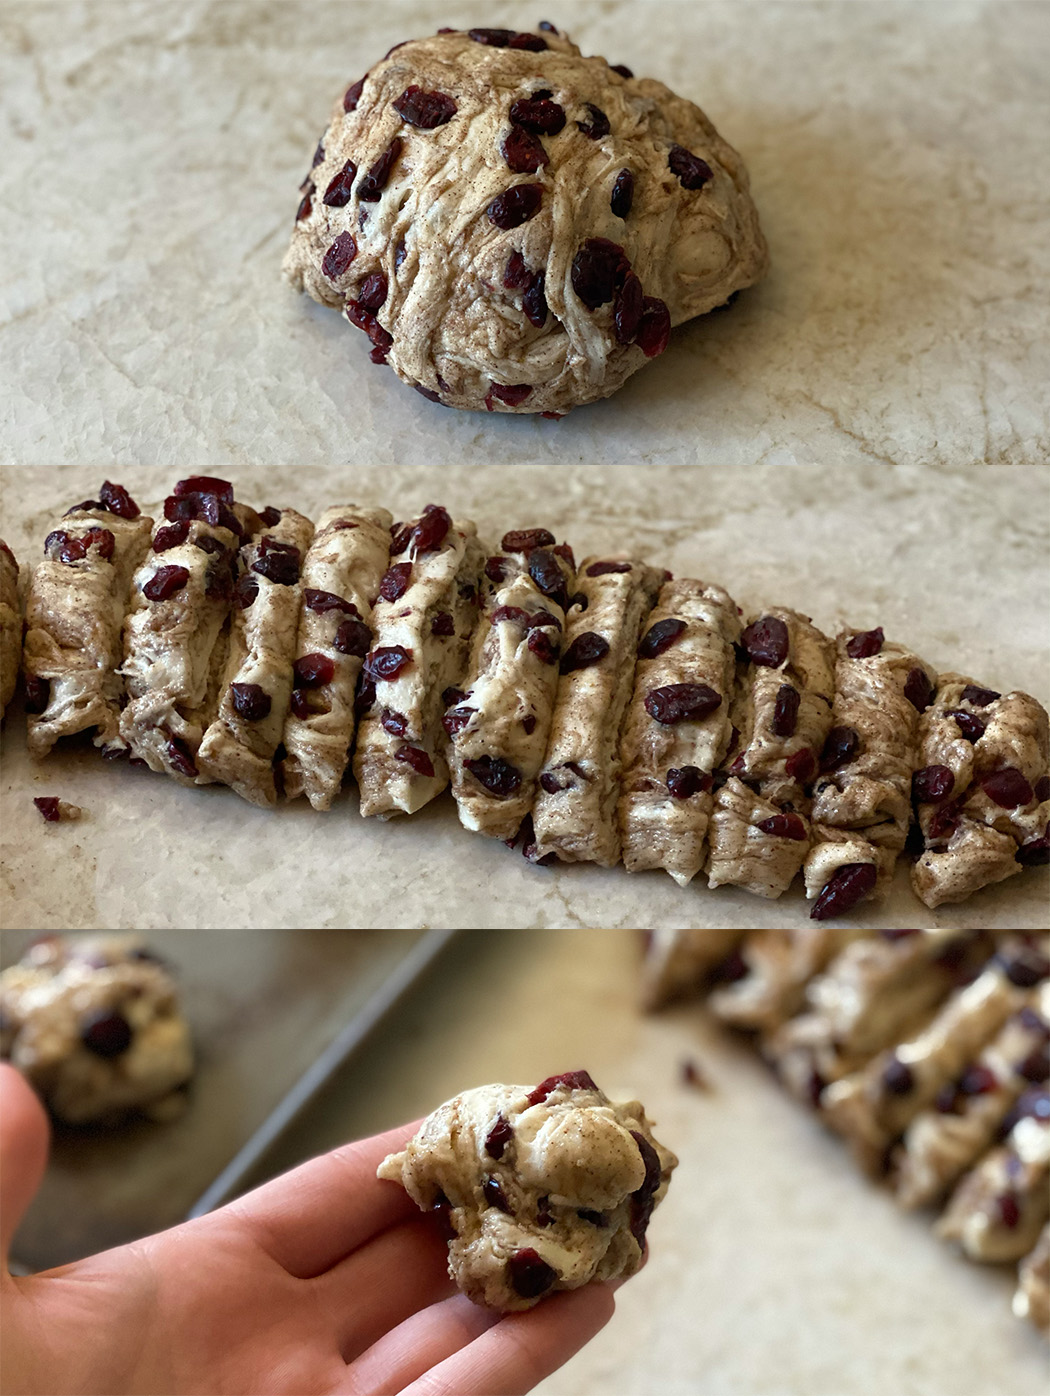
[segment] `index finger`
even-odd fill
[[[297,1278],[308,1278],[323,1273],[373,1237],[413,1215],[417,1209],[402,1187],[377,1180],[376,1171],[384,1156],[403,1147],[419,1126],[418,1120],[363,1140],[353,1142],[312,1160],[228,1204],[214,1216],[232,1215],[240,1225],[247,1227],[256,1243],[274,1260]]]

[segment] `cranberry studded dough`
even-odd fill
[[[164,965],[135,935],[49,936],[32,944],[20,962],[0,974],[0,1055],[22,1071],[58,1119],[74,1124],[116,1121],[133,1110],[170,1119],[184,1104],[183,1088],[193,1072],[193,1057],[188,1027],[178,1011],[176,984]]]
[[[862,932],[813,927],[799,931],[681,932],[646,937],[642,996],[645,1007],[657,1007],[684,992],[711,989],[707,1005],[724,1023],[751,1030],[783,1084],[845,1138],[865,1171],[884,1180],[905,1208],[944,1207],[937,1231],[978,1262],[1020,1262],[1013,1312],[1046,1330],[1050,1322],[1050,934],[902,930]]]
[[[548,1294],[633,1274],[642,1262],[646,1232],[653,1209],[664,1198],[677,1158],[655,1140],[639,1102],[611,1103],[584,1070],[549,1077],[536,1087],[497,1084],[474,1089],[452,1099],[428,1116],[404,1150],[383,1160],[377,1176],[400,1184],[423,1212],[441,1208],[450,1223],[449,1270],[460,1289],[474,1302],[501,1311],[528,1310]]]
[[[22,654],[22,615],[18,589],[19,566],[8,545],[0,539],[0,719],[15,692]]]
[[[119,484],[105,483],[99,500],[76,506],[49,535],[28,589],[25,671],[30,752],[43,756],[58,738],[92,728],[105,756],[125,755],[190,786],[221,782],[263,808],[305,794],[317,810],[329,809],[352,763],[363,815],[385,818],[416,811],[450,787],[464,827],[521,845],[526,859],[665,870],[683,887],[706,868],[711,887],[732,883],[769,898],[781,895],[803,867],[815,923],[839,918],[886,885],[910,830],[925,841],[912,884],[928,905],[958,897],[1050,858],[1047,713],[1026,693],[997,694],[950,674],[935,682],[921,659],[876,631],[843,633],[834,646],[808,618],[784,607],[766,608],[742,630],[739,609],[724,589],[617,555],[587,558],[577,572],[571,548],[542,527],[508,531],[494,554],[469,522],[432,503],[403,523],[384,510],[347,504],[324,512],[318,527],[292,509],[237,503],[230,482],[196,475],[177,482],[154,528]],[[741,1025],[768,1028],[797,1004],[802,985],[845,947],[842,938],[815,928],[806,938],[747,943],[753,973],[719,988]],[[709,958],[722,962],[740,934],[697,932],[696,944],[671,937],[646,972],[652,997],[703,978]],[[12,655],[18,631],[14,564],[2,552]]]
[[[400,44],[338,99],[306,180],[283,270],[291,285],[339,311],[372,342],[371,357],[435,401],[465,409],[558,414],[609,395],[667,344],[670,328],[721,305],[763,276],[768,258],[742,161],[697,107],[656,82],[583,54],[549,25],[541,35],[480,28]]]

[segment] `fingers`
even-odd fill
[[[21,1074],[8,1064],[0,1064],[0,1254],[6,1268],[11,1240],[40,1183],[46,1165],[50,1133],[46,1112],[38,1098]]]
[[[474,1304],[463,1295],[457,1293],[414,1314],[382,1337],[353,1362],[343,1392],[348,1396],[354,1393],[366,1393],[370,1396],[394,1396],[426,1372],[472,1342],[500,1320],[500,1314]]]
[[[354,1142],[311,1161],[227,1205],[223,1211],[248,1228],[256,1242],[277,1263],[299,1279],[319,1275],[385,1229],[419,1213],[401,1186],[376,1179],[376,1170],[383,1157],[403,1146],[419,1126],[417,1121],[371,1138]]]
[[[506,1315],[468,1344],[436,1364],[402,1389],[404,1396],[521,1396],[567,1361],[607,1323],[615,1309],[612,1288],[603,1284],[592,1284],[572,1292],[555,1295],[527,1313]]]

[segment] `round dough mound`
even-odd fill
[[[609,395],[665,346],[669,328],[716,307],[763,276],[768,258],[743,163],[699,109],[655,80],[625,78],[600,57],[585,58],[565,35],[473,29],[400,44],[339,100],[308,177],[284,267],[289,282],[319,302],[340,309],[371,338],[373,361],[388,362],[404,381],[447,406],[476,410],[560,413]]]

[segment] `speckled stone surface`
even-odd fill
[[[291,505],[309,514],[351,498],[407,515],[433,500],[476,520],[482,537],[498,538],[506,529],[546,525],[577,552],[628,550],[683,575],[719,582],[746,608],[782,603],[811,615],[822,628],[883,626],[888,637],[904,639],[935,667],[960,668],[1000,690],[1016,686],[1050,702],[1050,619],[1041,583],[1049,545],[1047,512],[1037,506],[1050,472],[1024,467],[941,469],[869,464],[850,470],[767,464],[748,469],[612,466],[600,474],[539,465],[524,472],[482,471],[471,465],[421,468],[387,465],[305,472],[289,466],[232,473],[247,503]],[[772,903],[732,888],[678,887],[666,874],[580,865],[537,869],[502,844],[462,830],[447,794],[407,820],[361,820],[353,789],[322,815],[301,801],[267,812],[249,806],[221,786],[188,790],[152,773],[102,762],[90,747],[66,746],[35,767],[25,752],[24,718],[16,701],[3,730],[0,784],[0,924],[43,927],[270,926],[796,926],[809,912],[799,886]],[[913,897],[902,865],[887,903],[857,909],[860,925],[1046,926],[1048,870],[1030,870],[957,906],[928,911]],[[23,561],[36,557],[52,516],[100,486],[103,470],[0,468],[0,530]],[[119,470],[119,478],[146,509],[156,507],[176,472],[140,467]],[[85,808],[77,824],[45,825],[31,803],[33,795],[57,795]]]
[[[1,173],[0,414],[6,458],[19,462],[314,463],[602,462],[719,463],[833,461],[843,468],[901,460],[944,466],[1039,462],[1050,448],[1050,341],[1045,333],[1050,289],[1050,199],[1044,169],[1050,17],[1046,4],[987,0],[666,3],[662,0],[563,0],[548,15],[584,48],[659,79],[700,104],[746,160],[773,261],[770,277],[731,308],[676,330],[669,350],[611,398],[560,421],[449,412],[418,397],[368,360],[366,337],[285,287],[278,274],[303,176],[333,98],[400,39],[485,21],[532,28],[543,14],[531,0],[484,11],[461,0],[123,0],[118,4],[7,0],[0,15],[5,156]]]

